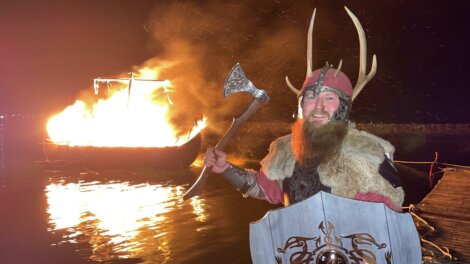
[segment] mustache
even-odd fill
[[[329,118],[331,118],[330,113],[325,110],[314,110],[312,111],[308,114],[308,116],[309,118],[314,116],[315,115],[325,115]]]

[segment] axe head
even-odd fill
[[[239,63],[237,63],[230,71],[224,83],[224,97],[227,97],[235,93],[242,92],[247,92],[253,95],[256,100],[263,102],[269,102],[269,97],[265,90],[259,89],[252,84],[250,80],[248,80]]]

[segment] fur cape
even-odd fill
[[[376,193],[389,198],[397,208],[401,208],[404,198],[404,192],[402,187],[395,188],[385,179],[379,173],[379,167],[384,161],[386,156],[393,160],[394,147],[387,141],[369,133],[356,129],[354,124],[349,123],[348,131],[342,143],[341,148],[337,156],[327,162],[322,163],[317,167],[321,183],[331,188],[331,193],[340,196],[348,198],[354,198],[357,193]],[[277,181],[281,188],[283,179],[292,176],[295,164],[295,159],[292,149],[292,135],[290,134],[279,138],[271,143],[269,153],[260,163],[262,165],[267,177],[271,180]]]

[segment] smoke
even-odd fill
[[[286,86],[284,78],[288,73],[291,79],[298,80],[304,78],[304,66],[301,71],[294,70],[294,65],[304,65],[306,33],[304,26],[299,26],[295,19],[298,14],[291,8],[292,3],[278,3],[270,1],[228,1],[223,3],[216,1],[208,1],[203,4],[194,2],[172,1],[152,9],[146,28],[151,38],[149,48],[156,56],[143,65],[152,67],[170,62],[171,66],[161,70],[160,77],[171,81],[174,87],[171,97],[174,102],[172,113],[172,120],[183,128],[192,127],[194,117],[201,113],[208,118],[209,128],[225,130],[227,127],[220,127],[220,121],[228,121],[242,114],[252,100],[250,95],[234,95],[229,98],[223,99],[223,85],[225,78],[232,66],[239,62],[248,77],[256,87],[266,90],[271,98],[270,102],[259,109],[253,120],[271,120],[284,116],[290,116],[295,109],[295,96]],[[303,9],[300,5],[296,9]]]
[[[172,84],[170,96],[173,103],[170,110],[170,121],[184,134],[193,127],[195,118],[202,114],[208,118],[209,130],[223,133],[227,128],[227,123],[244,112],[253,99],[251,95],[240,93],[227,98],[222,97],[224,81],[230,69],[239,61],[248,77],[256,87],[266,90],[271,99],[269,103],[261,107],[251,120],[260,121],[290,121],[297,107],[295,96],[285,84],[285,76],[289,76],[292,83],[299,88],[305,77],[307,27],[314,7],[318,7],[314,36],[314,67],[320,67],[327,61],[336,63],[341,58],[345,59],[343,71],[352,63],[356,69],[357,60],[346,57],[357,53],[351,51],[351,41],[336,42],[342,38],[340,29],[345,28],[356,40],[355,31],[340,3],[335,6],[330,2],[314,3],[307,1],[267,1],[232,0],[226,1],[208,0],[203,2],[189,1],[159,1],[153,9],[149,11],[148,19],[144,27],[149,36],[148,47],[152,58],[148,60],[138,67],[157,69],[159,79],[170,80]],[[89,101],[98,99],[89,90],[86,94],[82,93],[81,97]],[[120,77],[129,77],[128,73],[123,73]],[[136,67],[133,72],[138,72]],[[100,92],[100,96],[106,95]]]

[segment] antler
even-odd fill
[[[312,45],[313,33],[313,29],[314,21],[316,13],[316,7],[313,12],[313,14],[310,21],[308,34],[307,47],[307,74],[306,72],[307,77],[311,77],[313,75],[312,66],[312,55],[313,49]],[[300,95],[300,90],[297,89],[292,85],[287,76],[286,77],[286,82],[289,87],[297,96]]]
[[[359,38],[360,48],[360,61],[358,79],[356,84],[353,90],[352,100],[354,100],[361,91],[366,84],[373,78],[376,73],[377,69],[377,62],[375,53],[373,56],[372,62],[372,66],[370,72],[366,76],[367,58],[367,47],[366,38],[364,30],[359,21],[357,17],[345,6],[344,8],[352,20],[357,30]]]
[[[313,14],[310,21],[308,33],[307,48],[307,75],[308,77],[312,77],[313,73],[312,68],[312,60],[313,44],[312,42],[313,38],[313,31],[314,21],[316,13],[316,7],[313,12]]]
[[[336,72],[334,74],[335,79],[336,78],[338,74],[339,73],[342,66],[342,59],[341,59],[337,68]]]
[[[285,77],[286,81],[287,84],[291,90],[292,91],[298,96],[300,95],[300,91],[293,86],[289,80],[287,76]]]

